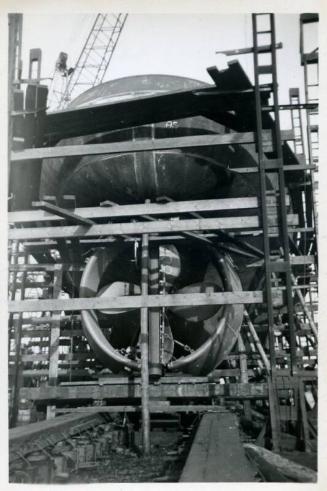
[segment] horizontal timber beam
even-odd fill
[[[315,262],[315,257],[312,255],[303,255],[301,256],[290,256],[290,264],[294,266],[307,265],[316,263]],[[260,267],[264,265],[264,260],[260,260],[253,263],[247,265],[248,268],[255,267]],[[271,263],[271,264],[276,267],[277,270],[279,265],[282,267],[284,263],[283,260],[277,260]]]
[[[54,215],[64,219],[68,220],[73,223],[83,225],[87,225],[89,226],[94,224],[94,222],[88,218],[83,217],[71,211],[44,201],[38,202],[32,202],[32,206],[39,209],[49,213],[50,216]]]
[[[10,264],[8,268],[10,272],[31,272],[40,273],[58,271],[56,270],[61,269],[64,271],[83,271],[85,266],[84,265],[72,264],[72,265],[61,263],[35,263],[31,264]]]
[[[255,197],[245,197],[243,198],[237,198],[215,199],[173,202],[165,203],[152,203],[128,205],[120,205],[109,207],[90,207],[76,208],[73,212],[81,217],[91,219],[123,217],[135,217],[145,215],[152,215],[173,214],[199,212],[207,212],[223,210],[232,210],[254,208],[258,208],[258,199]],[[29,211],[16,211],[8,213],[9,223],[18,223],[38,221],[55,221],[62,220],[63,218],[42,210],[33,210]],[[268,197],[276,204],[276,198]]]
[[[49,436],[54,433],[62,438],[62,432],[69,432],[71,436],[75,433],[79,433],[83,426],[85,429],[94,427],[95,423],[101,424],[104,421],[97,415],[93,415],[92,418],[86,416],[74,414],[70,414],[65,416],[61,416],[51,419],[29,424],[29,425],[15,427],[9,430],[9,441],[10,445],[15,444],[26,444],[26,439],[32,439],[36,437]],[[47,441],[47,446],[50,444]]]
[[[55,239],[62,238],[92,237],[108,235],[143,234],[179,232],[186,231],[193,231],[243,229],[252,229],[260,226],[259,218],[256,216],[242,216],[239,217],[204,218],[181,220],[177,219],[148,222],[119,223],[113,224],[103,224],[88,226],[66,226],[26,228],[12,229],[9,230],[9,240]],[[288,217],[288,225],[298,225],[298,216],[290,214]],[[273,227],[278,225],[277,216],[268,216],[268,225]]]
[[[283,171],[302,171],[313,170],[317,170],[317,166],[316,165],[304,164],[303,165],[297,164],[289,164],[283,166]],[[232,168],[228,169],[234,172],[246,174],[247,173],[258,173],[259,171],[259,167],[257,166],[255,167],[239,167],[235,168],[231,167]]]
[[[182,137],[166,138],[151,140],[132,141],[113,143],[85,144],[86,145],[71,145],[25,149],[21,151],[13,151],[11,154],[11,161],[16,162],[23,162],[31,160],[41,160],[50,158],[108,154],[108,155],[149,151],[167,150],[185,148],[203,147],[219,145],[226,145],[255,143],[256,137],[255,132],[236,133],[208,135],[202,135]],[[282,139],[286,141],[295,139],[293,130],[285,130],[281,132],[282,134]],[[262,132],[264,145],[272,142],[272,133],[269,129]]]
[[[187,413],[192,412],[192,413],[203,412],[215,412],[217,413],[228,412],[229,410],[223,406],[219,406],[199,404],[170,405],[150,404],[148,409],[152,413],[156,413],[160,414],[165,413],[174,413],[183,412]],[[79,413],[84,413],[88,414],[104,412],[105,413],[112,413],[125,412],[134,413],[142,411],[142,406],[138,405],[133,406],[129,405],[114,405],[110,406],[93,406],[73,408],[56,408],[56,414]]]
[[[158,295],[140,296],[142,295],[111,297],[107,298],[102,297],[84,298],[62,299],[28,300],[8,301],[9,312],[31,312],[72,310],[70,311],[84,310],[118,308],[135,309],[145,307],[149,308],[160,307],[166,307],[192,305],[214,305],[263,303],[263,295],[261,291],[235,291],[233,292],[205,293],[187,294]]]
[[[62,368],[58,367],[58,377],[71,377],[76,379],[80,381],[81,377],[90,377],[90,370],[80,368],[80,369],[72,367],[66,368]],[[42,369],[30,369],[22,370],[23,377],[29,378],[42,377],[49,376],[49,368],[44,368]],[[12,375],[14,372],[9,369],[9,375]]]
[[[232,56],[244,54],[250,54],[254,52],[254,48],[252,47],[246,47],[248,48],[234,49],[230,50],[216,51],[216,54],[223,54],[227,56]],[[258,46],[257,51],[259,53],[267,53],[272,50],[272,46],[270,44],[268,45]],[[281,42],[275,44],[275,49],[281,49],[283,46]]]
[[[161,384],[150,384],[149,389],[150,397],[175,398],[197,398],[221,396],[232,399],[260,399],[268,397],[268,388],[266,383],[250,383],[246,384],[238,383],[230,384],[208,383],[190,383],[184,384],[173,383]],[[22,388],[20,391],[20,397],[30,400],[58,400],[99,399],[129,398],[141,398],[141,385],[131,383],[124,385],[90,385],[62,386],[31,388]]]
[[[27,251],[32,254],[43,252],[46,247],[47,251],[50,247],[57,248],[57,242],[54,240],[41,241],[25,242],[24,246]],[[104,247],[116,241],[115,237],[108,237],[103,239],[80,239],[80,244],[90,247]],[[149,237],[149,242],[158,242],[165,243],[173,241],[187,240],[186,235],[164,235],[160,236],[152,233]],[[228,234],[234,237],[245,236],[243,237],[259,236],[263,233],[259,228],[254,230],[242,231],[241,230]],[[130,235],[127,239],[123,238],[123,242],[130,242],[141,241],[141,236]],[[214,233],[202,233],[201,236],[211,239],[218,239],[218,235]]]

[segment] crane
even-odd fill
[[[68,68],[67,63],[68,55],[63,52],[60,53],[57,61],[49,90],[49,109],[52,110],[64,109],[72,99],[89,88],[99,84],[103,81],[128,15],[123,13],[113,14],[108,14],[98,13],[96,17],[77,61],[74,67]]]

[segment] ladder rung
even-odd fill
[[[267,170],[277,170],[281,167],[283,163],[282,159],[267,159],[263,161],[264,167]]]
[[[257,67],[259,75],[260,74],[272,74],[272,65],[260,65]]]
[[[273,49],[273,45],[270,44],[270,45],[257,46],[257,52],[261,54],[264,53],[268,53],[272,51]],[[281,42],[275,44],[275,49],[281,49],[283,46]]]
[[[273,32],[270,30],[264,30],[262,31],[257,31],[257,34],[268,34]]]

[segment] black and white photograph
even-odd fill
[[[318,251],[321,216],[317,182],[322,197],[319,167],[319,62],[319,31],[325,29],[320,10],[295,6],[293,12],[266,10],[253,2],[253,10],[233,12],[207,11],[136,11],[108,1],[103,10],[48,11],[35,8],[4,12],[7,44],[4,71],[7,90],[4,177],[6,240],[2,255],[7,269],[5,288],[3,356],[8,374],[2,416],[8,429],[5,482],[33,486],[38,484],[57,485],[123,483],[317,483],[320,472],[320,418],[318,412]]]

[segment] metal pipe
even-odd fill
[[[150,424],[149,401],[149,369],[148,360],[149,356],[148,341],[149,334],[148,333],[148,308],[144,306],[141,310],[141,333],[140,337],[141,345],[141,389],[142,411],[142,424],[143,446],[143,451],[144,455],[148,455],[150,451]],[[141,294],[145,296],[148,295],[148,286],[149,272],[148,268],[149,264],[149,241],[148,234],[143,234],[142,237],[141,264]]]
[[[258,351],[261,357],[265,367],[268,373],[270,372],[271,368],[270,362],[266,354],[259,338],[257,334],[253,324],[250,319],[248,312],[244,309],[244,316],[247,321],[247,324],[250,332],[255,344]]]
[[[239,365],[240,363],[240,377],[241,383],[243,383],[247,384],[249,381],[248,375],[247,356],[245,347],[241,334],[239,334],[238,337]],[[244,400],[243,404],[244,412],[244,416],[249,420],[253,419],[252,418],[251,413],[251,408],[250,401],[246,400]]]
[[[256,347],[250,332],[248,331],[244,334],[246,334],[249,345],[251,352],[252,353],[256,353],[257,351]],[[260,374],[264,368],[264,365],[261,359],[258,359],[257,362],[258,370]]]
[[[316,340],[317,342],[318,340],[318,334],[317,329],[309,311],[306,305],[304,298],[300,289],[296,289],[295,292],[298,297],[304,312],[307,318],[312,331]],[[297,283],[296,279],[294,275],[291,275],[292,281],[292,282],[295,286]]]
[[[238,348],[240,360],[240,370],[241,382],[244,383],[248,383],[247,359],[245,347],[241,334],[239,334],[238,339]]]

